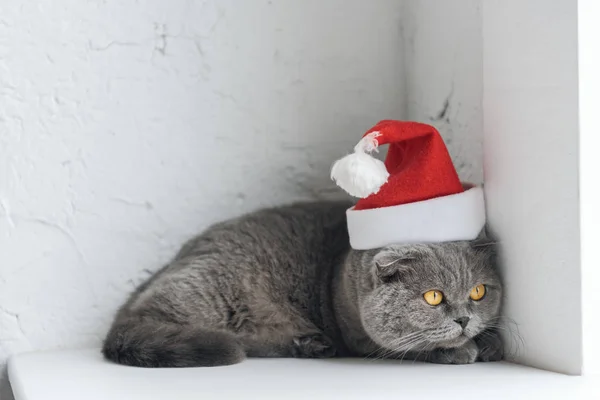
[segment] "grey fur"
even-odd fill
[[[184,245],[173,261],[137,289],[118,313],[102,348],[105,357],[118,363],[146,367],[182,367],[224,365],[238,363],[246,357],[309,357],[364,356],[407,357],[443,363],[465,363],[477,360],[492,361],[502,357],[502,345],[496,332],[487,328],[500,312],[501,285],[494,268],[493,247],[477,243],[459,242],[429,245],[396,245],[377,250],[355,251],[350,249],[346,230],[345,211],[351,204],[340,202],[301,203],[299,204],[261,211],[215,225]],[[440,289],[448,301],[435,307],[425,304],[422,294],[429,289]],[[479,303],[468,299],[470,289],[481,282],[488,286],[487,294]],[[463,332],[456,318],[470,317]]]

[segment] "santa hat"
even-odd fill
[[[347,211],[347,222],[351,246],[358,250],[373,249],[396,243],[432,243],[476,239],[485,224],[485,212],[483,190],[479,187],[461,183],[442,138],[434,127],[423,123],[383,120],[369,130],[355,147],[353,153],[339,160],[333,165],[331,176],[341,188],[353,196],[361,198],[356,205]],[[368,154],[389,143],[388,153],[384,163]]]

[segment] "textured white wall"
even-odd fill
[[[481,103],[482,99],[482,71],[481,0],[454,0],[450,1],[428,0],[411,1],[407,0],[403,14],[403,34],[405,54],[405,77],[407,118],[427,122],[437,127],[444,138],[461,178],[474,183],[481,183],[483,179],[482,156],[482,138],[483,124]]]
[[[228,1],[37,0],[0,2],[0,365],[12,353],[38,349],[98,345],[116,308],[133,288],[171,257],[183,241],[209,224],[264,205],[334,196],[336,192],[328,178],[330,163],[352,147],[361,133],[381,118],[403,118],[403,72],[400,24],[401,2],[394,0],[280,0]]]

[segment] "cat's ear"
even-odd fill
[[[479,254],[484,256],[488,263],[495,265],[497,261],[497,255],[498,242],[490,233],[488,228],[484,228],[477,238],[470,242],[470,247],[474,250]]]
[[[424,254],[421,248],[414,246],[389,246],[381,249],[374,257],[374,274],[377,279],[382,282],[387,282],[401,279],[403,275],[410,273],[414,264],[423,258]]]
[[[487,250],[493,252],[496,250],[497,242],[490,232],[488,226],[487,228],[487,224],[481,231],[476,239],[470,242],[471,247],[474,249],[478,249]]]

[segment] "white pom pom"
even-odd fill
[[[379,136],[379,132],[372,132],[361,140],[354,149],[354,153],[346,156],[334,163],[331,172],[331,177],[336,183],[339,186],[354,197],[365,198],[372,194],[377,193],[383,184],[387,182],[389,174],[383,162],[367,154],[367,152],[376,151],[378,144],[376,137]]]

